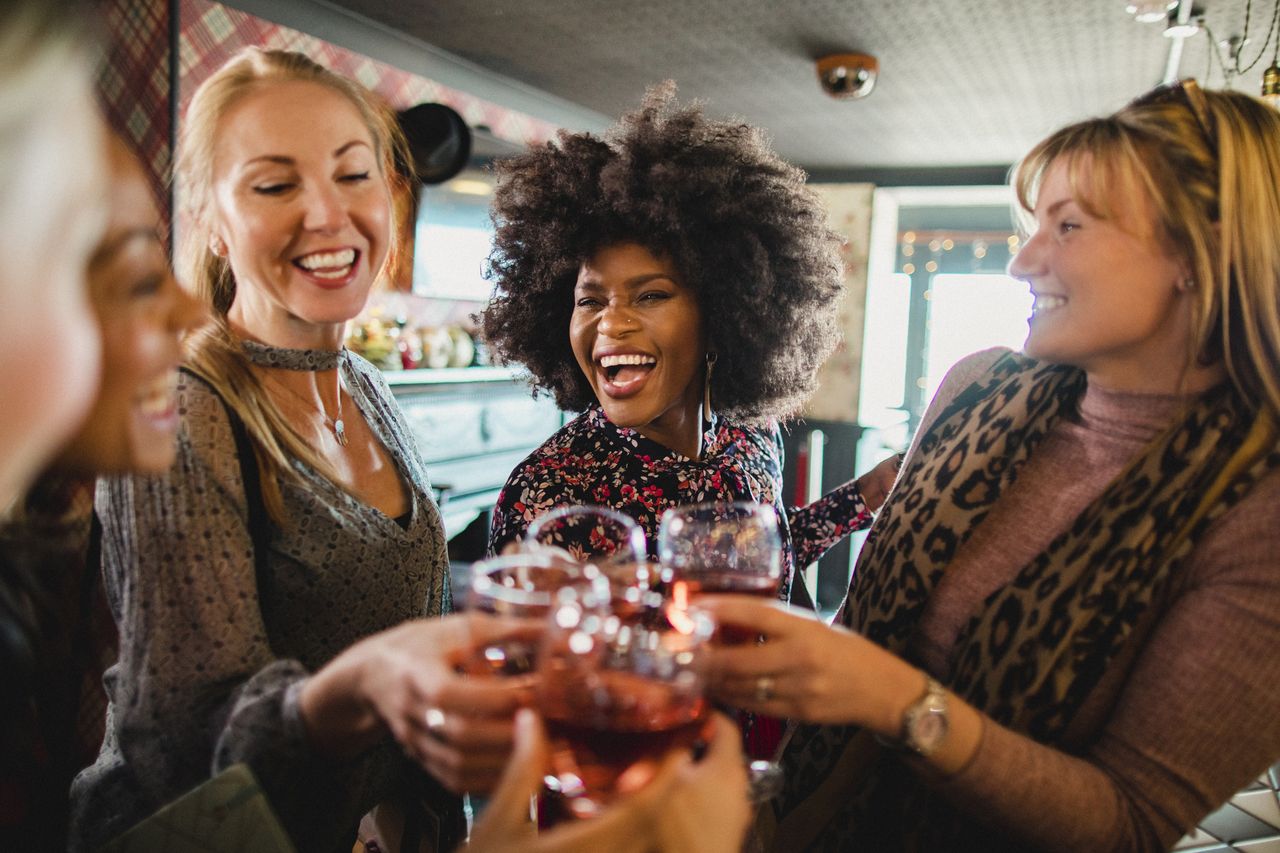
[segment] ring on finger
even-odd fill
[[[426,728],[430,734],[439,737],[443,731],[445,724],[445,716],[444,711],[438,708],[432,707],[426,710],[424,715]]]
[[[767,702],[774,698],[774,687],[776,683],[774,677],[767,675],[763,675],[756,680],[754,698],[760,702]]]

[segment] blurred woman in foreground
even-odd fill
[[[41,0],[15,0],[0,7],[0,253],[5,259],[0,275],[0,516],[6,516],[88,411],[98,379],[99,333],[87,297],[84,271],[105,224],[106,188],[103,133],[91,92],[94,51],[83,26],[88,14],[77,4],[50,4]],[[65,792],[49,784],[56,772],[35,733],[35,706],[46,666],[57,653],[49,638],[59,639],[39,568],[13,559],[0,548],[0,771],[0,848],[40,849],[61,847],[65,828]]]
[[[1164,849],[1280,755],[1280,578],[1275,571],[1280,493],[1280,246],[1280,113],[1238,92],[1205,92],[1187,81],[1146,95],[1112,116],[1068,126],[1037,145],[1015,170],[1015,186],[1032,230],[1009,271],[1029,283],[1036,300],[1024,354],[988,350],[955,365],[933,402],[857,564],[846,604],[833,627],[736,598],[708,605],[723,621],[751,626],[769,637],[761,648],[719,651],[715,664],[720,695],[734,704],[804,720],[783,753],[787,787],[763,826],[777,849],[1046,849],[1091,851]]]
[[[177,416],[172,393],[183,337],[203,315],[197,303],[180,288],[170,272],[162,234],[163,225],[143,169],[121,140],[112,138],[108,145],[111,202],[106,232],[89,261],[89,295],[102,339],[102,382],[79,431],[20,502],[11,520],[0,528],[0,548],[14,567],[28,573],[38,592],[30,604],[41,617],[42,664],[34,677],[35,707],[24,734],[45,756],[14,780],[34,803],[44,803],[54,824],[65,825],[67,797],[73,773],[92,762],[101,743],[106,705],[101,674],[115,659],[115,631],[99,582],[99,531],[92,510],[94,478],[101,473],[165,471],[174,458]]]

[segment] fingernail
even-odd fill
[[[514,722],[517,733],[522,733],[527,734],[531,732],[535,722],[534,711],[529,708],[521,708],[516,711]]]

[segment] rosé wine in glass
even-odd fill
[[[781,541],[776,513],[772,506],[745,502],[717,502],[668,509],[661,520],[658,544],[663,591],[675,600],[691,600],[702,594],[745,594],[766,597],[778,597],[782,582]],[[756,636],[751,630],[733,626],[722,626],[717,640],[725,645],[752,642]]]
[[[702,654],[715,627],[707,614],[695,608],[679,608],[655,595],[643,605],[653,611],[640,614],[629,608],[619,614],[615,603],[581,587],[559,592],[541,649],[538,668],[537,707],[545,720],[552,747],[547,787],[563,816],[591,817],[617,796],[644,786],[669,750],[690,748],[698,741],[706,722],[708,705],[703,696]]]

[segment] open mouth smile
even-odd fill
[[[633,396],[642,390],[656,366],[657,358],[651,355],[641,353],[606,354],[596,359],[597,373],[602,391],[610,397],[621,398]]]
[[[177,370],[171,370],[142,386],[135,398],[135,406],[142,418],[154,428],[165,430],[176,428],[177,418],[176,392],[178,377]]]
[[[354,248],[344,249],[319,251],[303,255],[293,259],[293,265],[311,279],[323,285],[335,285],[346,284],[354,275],[361,254]]]
[[[1055,294],[1035,294],[1032,309],[1033,316],[1037,316],[1042,315],[1066,305],[1068,300],[1063,296]]]

